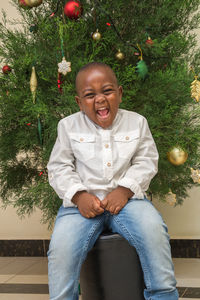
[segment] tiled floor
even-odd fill
[[[44,257],[0,257],[0,300],[48,300],[48,289],[47,282],[48,284],[47,271],[47,259]],[[174,261],[176,277],[178,284],[180,296],[182,300],[200,300],[200,259],[186,259],[176,258]]]

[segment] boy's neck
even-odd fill
[[[106,130],[110,130],[114,127],[113,126],[118,118],[119,118],[119,110],[121,109],[118,109],[118,111],[115,117],[115,118],[110,126],[106,128],[104,128],[100,126],[91,120],[85,113],[81,111],[90,122],[98,129]]]

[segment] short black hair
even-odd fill
[[[79,74],[84,71],[90,69],[97,67],[100,67],[107,68],[111,71],[113,75],[116,80],[118,86],[118,82],[116,76],[114,72],[110,66],[102,62],[97,62],[95,61],[93,62],[88,63],[80,68],[76,76],[76,91],[77,89],[77,79]]]

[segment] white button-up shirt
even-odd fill
[[[144,117],[134,112],[119,109],[114,121],[112,125],[107,129],[101,128],[92,121],[82,112],[75,113],[61,120],[58,125],[58,136],[50,157],[48,165],[48,170],[49,182],[63,202],[64,207],[75,206],[71,201],[76,192],[84,190],[97,196],[100,200],[104,199],[106,195],[118,186],[123,186],[130,189],[134,194],[134,198],[143,199],[151,180],[157,172],[158,153],[146,120]]]

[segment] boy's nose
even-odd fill
[[[97,94],[95,98],[95,101],[99,103],[104,102],[106,98],[104,94]]]

